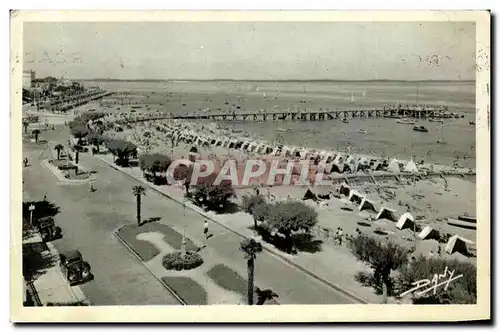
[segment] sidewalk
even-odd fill
[[[49,257],[51,256],[56,258],[55,264],[47,268],[44,272],[33,281],[33,285],[41,302],[46,307],[48,303],[61,305],[68,304],[73,304],[79,302],[83,302],[88,304],[82,292],[78,286],[70,286],[65,279],[59,267],[59,263],[58,258],[59,254],[51,243],[47,243],[48,251],[41,252],[43,257]],[[23,242],[23,244],[33,243],[33,244],[42,242],[41,237],[35,233],[31,238]]]
[[[289,255],[280,251],[268,243],[262,242],[266,251],[260,254],[257,260],[257,265],[260,272],[259,265],[269,265],[264,269],[269,269],[270,278],[274,279],[278,276],[286,276],[286,272],[277,272],[276,259],[300,272],[303,277],[312,277],[325,286],[350,299],[347,303],[380,303],[380,297],[374,294],[371,288],[361,286],[354,278],[355,273],[368,269],[365,265],[355,260],[347,248],[335,248],[326,244],[322,245],[322,251],[313,254],[301,252],[297,255]],[[226,215],[217,215],[212,212],[206,212],[189,202],[185,202],[186,207],[201,215],[214,221],[210,226],[210,231],[215,233],[213,238],[208,241],[219,255],[225,255],[235,263],[245,263],[242,259],[234,260],[238,252],[228,248],[237,248],[242,238],[256,235],[247,227],[253,224],[252,217],[245,213],[240,212]],[[167,197],[182,204],[184,202],[183,189],[177,186],[157,186],[148,182],[142,177],[142,173],[139,168],[123,168],[116,166],[113,162],[113,157],[109,155],[100,155],[96,157],[113,168],[125,173]],[[201,225],[186,223],[186,232],[194,239],[203,241],[202,235],[199,231]],[[289,280],[290,284],[285,291],[293,293],[292,287],[301,287]],[[282,288],[284,283],[276,285],[272,289]],[[245,265],[238,272],[245,273]],[[269,257],[263,258],[265,252]],[[223,233],[225,236],[216,236]],[[228,236],[232,234],[237,236]]]

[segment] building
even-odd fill
[[[25,89],[31,88],[32,87],[36,77],[35,72],[36,71],[30,70],[23,70],[23,74],[22,87]]]

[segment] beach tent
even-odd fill
[[[330,172],[341,173],[343,173],[345,169],[345,165],[342,163],[338,164],[338,163],[333,162],[329,165],[331,165],[331,169]]]
[[[357,158],[353,155],[349,155],[346,159],[345,164],[352,165],[354,166],[356,163],[361,163],[360,159]]]
[[[313,193],[310,189],[307,189],[307,190],[302,200],[308,200],[310,199],[316,202],[318,199],[317,195]]]
[[[360,205],[362,202],[364,198],[365,197],[358,192],[354,190],[351,190],[349,197],[349,201],[354,203],[358,205]]]
[[[272,155],[271,154],[273,153],[274,149],[272,147],[268,146],[266,146],[266,154]]]
[[[339,193],[348,197],[350,196],[350,192],[351,190],[350,186],[344,183],[343,182],[340,186]]]
[[[418,172],[417,166],[416,165],[413,160],[410,160],[406,165],[404,169],[404,172],[410,172],[414,173]]]
[[[275,147],[272,152],[271,155],[276,156],[280,156],[281,152],[281,148],[279,147]]]
[[[330,153],[325,156],[326,160],[325,159],[326,163],[331,163],[335,158],[335,154],[332,154]]]
[[[374,171],[383,171],[386,166],[387,165],[383,165],[385,164],[381,162],[377,162],[370,168]]]
[[[422,240],[430,239],[434,239],[439,240],[439,231],[438,231],[434,229],[430,226],[426,226],[419,234],[418,237]]]
[[[222,140],[217,140],[215,144],[217,146],[222,146],[223,143]]]
[[[464,255],[467,255],[468,253],[466,241],[457,235],[453,235],[448,241],[445,248],[445,252],[446,252],[451,255],[455,252],[458,252]]]
[[[389,162],[388,168],[387,166],[387,171],[395,173],[399,173],[400,171],[399,165],[398,161],[394,158]]]
[[[399,219],[396,225],[397,228],[401,230],[408,228],[414,229],[413,228],[415,224],[415,220],[413,216],[408,212],[405,212]]]
[[[380,210],[375,219],[376,220],[382,219],[382,218],[390,220],[396,222],[397,220],[396,216],[395,215],[396,211],[393,209],[392,209],[382,206]]]
[[[368,210],[376,212],[378,212],[375,207],[375,203],[367,198],[365,195],[362,201],[359,206],[359,211]]]
[[[258,143],[252,142],[251,142],[248,147],[247,150],[247,151],[252,152],[254,152],[256,150],[257,144]]]
[[[333,164],[331,163],[327,163],[326,165],[325,163],[324,173],[326,174],[330,174],[332,171]]]
[[[333,159],[333,163],[338,164],[343,163],[344,159],[340,153],[336,155],[334,161]]]

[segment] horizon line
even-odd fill
[[[460,79],[456,80],[448,79],[432,79],[412,80],[390,79],[361,79],[357,80],[341,79],[275,79],[228,79],[224,78],[216,79],[194,79],[190,78],[180,79],[137,79],[129,78],[131,79],[109,78],[91,78],[89,79],[75,78],[69,80],[82,81],[129,81],[160,82],[174,82],[178,81],[209,82],[223,81],[232,82],[416,82],[414,83],[423,82],[475,82],[475,79]]]

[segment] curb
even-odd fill
[[[159,281],[161,284],[163,286],[179,301],[181,305],[187,305],[187,304],[176,292],[152,271],[144,262],[133,248],[128,245],[128,244],[118,233],[119,230],[126,225],[124,225],[117,229],[118,230],[113,231],[113,233],[118,240],[131,252],[133,256],[141,262],[141,263],[155,279]]]
[[[269,248],[267,244],[263,243],[263,248],[275,257],[296,268],[313,278],[332,288],[351,300],[361,304],[370,304],[367,301],[359,297],[344,290],[340,287],[306,269],[298,264],[283,256],[273,249]],[[109,163],[103,159],[96,157],[102,162],[114,169],[119,171],[137,181],[145,184],[165,197],[178,203],[184,205],[184,202],[177,199],[167,194],[145,182],[126,172],[116,166]],[[243,238],[248,238],[244,235],[224,224],[214,219],[203,211],[200,211],[192,206],[185,204],[186,207],[217,224],[222,227]]]
[[[95,179],[96,178],[91,175],[88,179],[80,180],[70,180],[65,178],[58,169],[53,166],[52,166],[46,159],[41,161],[42,166],[43,166],[49,170],[56,176],[58,180],[64,184],[72,184],[74,185],[85,184],[95,180]],[[89,171],[84,167],[78,166],[80,169],[80,167],[86,171]]]
[[[75,300],[75,302],[82,302],[86,304],[91,305],[90,301],[87,300],[84,294],[81,289],[78,285],[74,286],[70,286],[66,279],[59,268],[57,268],[58,275],[60,276],[69,290],[69,291],[73,296]],[[51,242],[47,242],[46,244],[49,249],[52,255],[59,256],[59,252]]]

